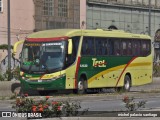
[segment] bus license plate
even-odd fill
[[[44,90],[44,88],[37,88],[37,90]]]
[[[42,82],[42,80],[38,80],[38,82]]]

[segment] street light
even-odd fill
[[[8,11],[7,10],[8,14],[8,21],[7,19],[8,23],[8,80],[12,79],[11,78],[11,46],[10,33],[10,0],[6,1],[8,2],[8,7],[7,5]]]
[[[151,37],[151,0],[149,0],[149,22],[148,29],[148,33]]]

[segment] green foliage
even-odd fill
[[[17,95],[16,93],[15,93],[11,95],[10,97],[11,101],[12,99],[16,99]]]
[[[12,72],[13,78],[14,78],[18,80],[20,79],[20,69],[18,65],[15,69],[14,68]]]
[[[140,108],[144,108],[146,103],[146,101],[142,101],[136,102],[135,101],[134,97],[131,97],[125,96],[122,101],[125,103],[125,107],[126,107],[128,111],[135,111],[139,109]]]
[[[153,76],[155,77],[159,77],[160,75],[160,65],[158,64],[154,64],[153,67]]]
[[[11,79],[9,79],[10,81],[13,77],[14,78],[18,80],[20,79],[20,74],[19,76],[20,70],[20,69],[21,68],[17,67],[10,72],[7,70],[4,74],[0,73],[0,81],[4,81],[8,80],[9,75]]]
[[[64,104],[65,114],[66,112],[65,116],[77,116],[78,114],[78,109],[82,108],[81,107],[79,102],[74,102],[66,101],[65,103],[64,101]]]
[[[4,74],[0,73],[0,81],[7,81],[8,80],[8,76],[13,74],[11,73],[7,70]]]
[[[2,44],[1,46],[0,44],[0,49],[4,50],[8,50],[8,45],[6,44]],[[11,49],[13,49],[13,46],[11,44]]]
[[[1,73],[0,74],[0,81],[4,81],[5,80],[5,76]]]

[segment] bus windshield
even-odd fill
[[[23,48],[21,58],[21,69],[26,72],[29,73],[44,73],[48,72],[49,73],[57,71],[61,69],[63,69],[65,60],[66,43],[68,43],[65,41],[56,41],[52,42],[35,42],[37,43],[29,42],[25,42]]]

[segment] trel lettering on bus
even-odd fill
[[[106,61],[104,60],[97,60],[97,58],[92,58],[93,63],[93,67],[106,67]]]

